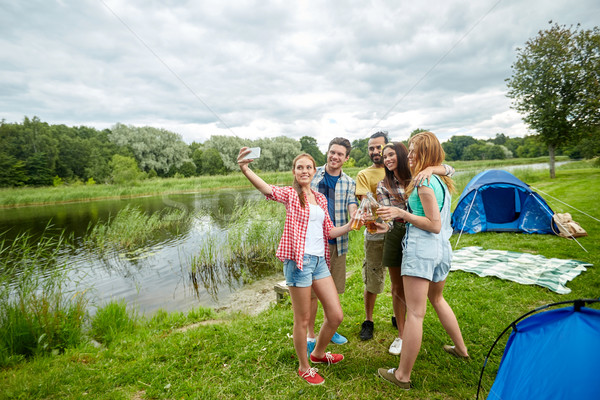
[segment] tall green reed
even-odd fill
[[[249,200],[242,203],[238,198],[224,228],[225,234],[221,231],[208,233],[197,254],[191,257],[190,264],[190,279],[194,288],[198,292],[202,286],[213,298],[217,298],[219,286],[230,285],[239,281],[248,283],[257,278],[276,271],[279,267],[279,263],[275,255],[283,227],[285,209],[280,204],[261,200]]]
[[[127,205],[106,222],[100,222],[93,226],[88,227],[88,233],[85,240],[85,245],[101,253],[111,250],[128,250],[144,244],[152,238],[156,237],[157,232],[164,231],[177,230],[184,224],[190,221],[190,215],[183,211],[177,208],[168,208],[162,211],[149,215],[145,213],[138,207]]]
[[[9,364],[12,360],[47,352],[58,352],[76,345],[82,340],[84,322],[88,300],[85,294],[67,289],[68,279],[65,268],[57,263],[58,254],[70,244],[63,231],[59,236],[48,235],[46,230],[38,240],[28,233],[20,234],[10,243],[4,236],[0,243],[0,366]]]

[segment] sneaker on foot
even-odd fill
[[[314,338],[312,339],[307,339],[307,357],[310,357],[310,355],[314,349],[316,344],[316,340]]]
[[[317,373],[318,369],[314,368],[309,368],[304,372],[298,369],[298,375],[302,378],[308,383],[312,385],[319,385],[323,383],[324,382],[324,378],[323,378]]]
[[[395,338],[395,339],[389,348],[389,353],[392,355],[400,355],[402,347],[402,339],[400,338]]]
[[[331,339],[331,342],[335,344],[340,344],[338,345],[344,344],[348,342],[347,338],[343,336],[337,332],[336,331]]]
[[[360,333],[359,335],[361,340],[368,340],[373,338],[374,323],[371,321],[365,320],[362,324]]]
[[[335,364],[343,360],[344,356],[341,354],[332,354],[331,352],[327,352],[323,358],[319,358],[315,357],[312,353],[310,356],[310,361],[314,363],[320,363]]]

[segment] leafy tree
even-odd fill
[[[480,160],[501,159],[505,159],[506,155],[502,147],[488,142],[483,142],[470,145],[464,149],[463,153],[462,160]]]
[[[539,139],[547,146],[550,158],[550,177],[555,178],[555,153],[558,148],[576,141],[587,131],[600,123],[600,31],[597,26],[590,30],[582,30],[579,25],[575,28],[553,24],[549,29],[539,32],[537,37],[527,41],[524,49],[518,49],[517,60],[512,66],[513,72],[512,77],[507,80],[509,91],[507,95],[513,99],[513,108],[522,113],[524,122],[533,130],[539,134]]]
[[[110,165],[112,173],[111,176],[112,182],[118,184],[135,183],[142,175],[137,164],[135,159],[131,157],[128,157],[117,154],[114,154],[112,158]]]
[[[535,136],[530,135],[523,138],[518,146],[514,151],[517,157],[524,158],[540,157],[541,156],[547,155],[547,149],[539,139]]]
[[[147,171],[153,169],[160,175],[165,176],[172,167],[177,168],[187,161],[189,161],[189,150],[188,146],[182,139],[180,135],[163,129],[159,129],[151,127],[140,127],[128,126],[118,123],[113,128],[109,136],[109,140],[119,146],[127,146],[131,151],[142,170]]]
[[[352,150],[350,155],[355,161],[355,167],[366,167],[370,165],[371,161],[368,154],[368,144],[369,138],[356,139],[352,143]]]
[[[304,136],[300,138],[301,152],[307,153],[311,155],[315,160],[316,164],[319,166],[326,164],[326,156],[320,150],[317,143],[316,138],[308,136]]]
[[[600,155],[600,126],[591,129],[583,135],[582,139],[574,146],[570,149],[568,153],[569,157],[574,158],[592,158],[596,157]]]
[[[280,171],[286,171],[291,170],[293,159],[302,152],[300,143],[293,139],[283,136],[272,138],[265,138],[254,140],[251,145],[261,147],[261,157],[254,162],[255,166],[261,170]],[[236,154],[236,161],[237,159],[237,152]]]
[[[442,143],[442,146],[446,155],[446,159],[449,161],[463,160],[463,154],[466,148],[479,142],[476,139],[470,136],[453,136],[447,141]]]
[[[28,178],[28,184],[36,186],[47,186],[53,184],[53,169],[49,167],[50,161],[44,152],[36,152],[29,157],[26,161],[26,167]]]
[[[183,163],[178,172],[185,177],[189,177],[197,175],[196,174],[196,166],[193,162],[189,161]]]
[[[242,139],[235,136],[214,135],[204,142],[205,151],[209,148],[216,150],[222,160],[225,170],[217,173],[222,173],[228,171],[232,171],[238,169],[237,158],[240,148],[247,146],[248,147],[252,146],[251,141],[247,139]],[[202,165],[204,175],[205,174],[213,175],[215,174],[206,172],[204,161],[203,160]],[[209,158],[213,158],[214,154],[211,152]],[[213,171],[212,167],[206,166],[212,171]]]
[[[204,175],[213,175],[224,174],[227,170],[224,163],[220,153],[217,149],[211,147],[202,152],[201,159],[202,171]],[[239,154],[239,148],[238,151]]]
[[[196,167],[196,175],[202,175],[202,157],[203,151],[201,148],[197,148],[193,150],[192,155],[192,161]]]
[[[25,162],[16,159],[15,157],[0,150],[0,187],[23,186],[28,180]]]
[[[494,139],[490,140],[495,144],[500,145],[505,145],[505,144],[509,139],[509,137],[505,135],[503,134],[505,133],[497,133]]]

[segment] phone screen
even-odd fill
[[[260,147],[255,147],[253,148],[249,148],[250,152],[250,153],[243,158],[247,159],[255,159],[260,157],[261,149]]]

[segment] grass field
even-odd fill
[[[595,265],[566,285],[573,291],[568,295],[560,295],[538,286],[528,286],[492,278],[481,278],[465,272],[451,272],[444,294],[456,313],[472,358],[468,362],[452,358],[441,349],[449,340],[430,306],[425,317],[423,343],[412,377],[414,388],[408,392],[400,391],[377,376],[377,367],[397,367],[399,358],[388,354],[387,350],[395,334],[389,319],[392,313],[389,283],[385,293],[379,296],[375,310],[375,338],[369,341],[359,341],[358,334],[364,315],[361,269],[363,254],[361,233],[352,231],[347,266],[352,273],[347,282],[346,292],[340,296],[345,316],[339,331],[350,339],[344,346],[330,345],[329,350],[343,353],[346,358],[340,365],[321,367],[320,371],[326,380],[325,385],[310,387],[296,376],[297,362],[292,342],[292,313],[289,298],[255,317],[242,314],[222,314],[203,309],[182,313],[160,312],[149,318],[132,317],[133,325],[121,322],[126,328],[99,347],[88,341],[63,353],[37,356],[27,360],[17,360],[0,371],[0,399],[239,399],[295,399],[383,399],[400,397],[411,399],[474,399],[483,360],[494,340],[507,325],[522,314],[544,304],[572,299],[600,297],[600,223],[552,198],[556,198],[598,218],[596,202],[600,189],[600,170],[583,163],[577,166],[557,170],[557,179],[549,180],[547,172],[523,171],[514,173],[549,195],[543,195],[555,212],[570,212],[590,235],[579,240],[586,252],[574,242],[554,236],[505,233],[487,233],[461,236],[460,247],[477,245],[489,249],[503,249],[585,261]],[[484,399],[492,383],[502,352],[502,344],[493,353],[482,382]],[[122,309],[112,305],[110,316],[116,313],[123,322]],[[323,319],[320,312],[317,323]]]

